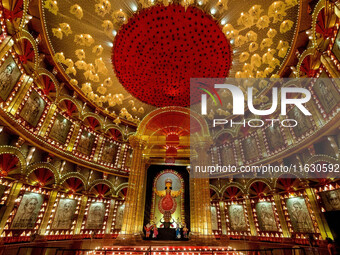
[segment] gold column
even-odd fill
[[[41,235],[44,235],[50,218],[50,215],[57,197],[58,192],[59,191],[55,189],[51,191],[47,207],[46,208],[45,213],[43,217],[42,222],[40,227],[39,232]]]
[[[108,217],[107,222],[105,233],[106,234],[111,234],[111,230],[113,219],[113,215],[115,204],[116,201],[113,199],[111,199],[110,204],[110,208]]]
[[[191,184],[190,197],[193,206],[194,212],[191,216],[191,222],[192,230],[191,234],[192,238],[197,239],[197,241],[205,243],[213,243],[215,240],[212,230],[211,216],[210,203],[210,192],[209,173],[195,173],[193,168],[191,170],[191,178],[190,180]],[[210,161],[208,153],[211,143],[210,137],[206,139],[201,137],[200,140],[194,143],[194,147],[197,153],[196,163],[200,166],[210,165]]]
[[[250,227],[251,234],[252,236],[256,236],[257,234],[255,223],[252,211],[251,203],[249,197],[248,199],[248,195],[245,200],[246,201],[246,205],[248,216],[249,223]]]
[[[79,234],[81,230],[81,226],[83,221],[86,207],[88,199],[88,197],[85,193],[81,198],[80,209],[79,207],[79,212],[75,228],[74,233],[75,234]]]
[[[54,104],[51,104],[50,108],[43,123],[38,135],[44,137],[45,134],[49,125],[50,125],[51,120],[57,108],[58,107]]]
[[[78,135],[80,129],[80,125],[79,124],[75,124],[73,132],[71,136],[70,141],[67,147],[67,151],[68,151],[72,152],[73,150],[74,144]]]
[[[290,238],[291,236],[291,235],[288,228],[287,222],[286,222],[284,213],[282,209],[280,196],[277,194],[273,194],[274,201],[276,206],[277,212],[279,216],[280,223],[282,228],[283,237]]]
[[[94,162],[97,162],[98,160],[98,156],[103,142],[104,138],[103,136],[99,136],[97,145],[94,155]]]
[[[14,96],[13,100],[11,102],[8,107],[6,111],[12,113],[10,114],[15,115],[18,110],[19,107],[23,101],[25,96],[26,96],[27,92],[31,86],[33,82],[33,79],[25,74],[22,75],[23,79],[19,89]]]
[[[136,226],[135,233],[142,233],[143,229],[144,215],[145,207],[146,191],[147,179],[146,177],[147,173],[146,168],[145,159],[143,159],[141,165],[140,181],[139,186],[137,206],[137,211],[136,216],[137,224],[134,226]]]
[[[196,219],[195,221],[196,215],[196,209],[194,201],[194,199],[192,199],[193,194],[195,191],[195,183],[193,178],[190,178],[189,180],[190,198],[190,225],[191,235],[198,232],[197,228]]]
[[[227,235],[227,227],[226,222],[225,207],[225,203],[224,201],[220,201],[219,203],[220,209],[221,222],[222,230],[222,235]]]
[[[6,203],[6,209],[1,220],[0,225],[0,235],[1,235],[6,224],[8,218],[13,209],[15,204],[15,200],[18,198],[21,188],[23,184],[22,182],[15,182],[11,188],[8,199]]]
[[[332,238],[333,240],[333,237],[326,220],[321,212],[319,208],[318,203],[316,199],[316,196],[312,188],[306,187],[305,191],[306,191],[308,198],[311,204],[311,206],[315,216],[320,232],[321,236],[324,240],[328,237]]]
[[[142,205],[143,198],[141,197],[145,196],[145,184],[146,170],[144,169],[143,156],[143,151],[146,145],[146,141],[140,137],[134,136],[129,137],[129,141],[133,149],[133,154],[131,167],[128,184],[128,188],[125,205],[125,209],[122,226],[121,233],[118,239],[134,239],[135,235],[139,234],[143,227],[140,219],[144,214],[144,205]]]

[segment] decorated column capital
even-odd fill
[[[203,137],[199,137],[196,139],[194,138],[191,144],[195,150],[200,151],[198,150],[203,150],[205,151],[210,148],[213,143],[213,141],[211,137],[209,136],[201,136]]]
[[[139,136],[134,135],[129,137],[129,142],[132,148],[135,149],[139,149],[143,150],[146,146],[147,142],[144,140]]]

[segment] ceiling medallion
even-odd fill
[[[136,15],[129,19],[128,23],[122,26],[115,39],[113,48],[112,61],[117,77],[128,92],[145,103],[159,107],[170,106],[190,106],[190,78],[227,77],[231,66],[231,46],[220,27],[211,16],[192,6],[185,8],[180,5],[170,5],[168,6],[156,6],[141,10]]]

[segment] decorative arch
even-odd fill
[[[299,176],[295,174],[282,174],[275,180],[274,187],[279,191],[290,192],[294,190],[300,186],[301,182],[301,177],[303,176]]]
[[[64,183],[62,185],[66,192],[70,194],[79,193],[84,190],[84,184],[82,180],[78,178],[74,177],[69,177],[71,178],[66,179]]]
[[[49,95],[53,90],[53,86],[55,90],[55,95],[51,95],[50,98],[54,99],[51,101],[56,101],[59,96],[60,91],[60,87],[59,83],[53,74],[47,70],[43,68],[39,68],[35,71],[37,75],[35,80],[38,85],[40,85],[45,95],[49,96]],[[48,80],[47,78],[48,76]]]
[[[93,193],[97,196],[102,197],[106,197],[112,195],[112,191],[108,185],[104,184],[98,184],[94,186],[91,191]]]
[[[125,200],[125,199],[127,195],[128,188],[126,187],[122,189],[117,193],[117,197],[121,198],[121,199]]]
[[[78,101],[71,97],[67,95],[64,95],[58,98],[58,105],[70,116],[77,114],[79,117],[82,111],[82,107],[80,103]],[[65,106],[63,107],[63,104]]]
[[[28,72],[30,73],[37,69],[38,67],[38,59],[39,53],[37,45],[35,40],[33,36],[27,31],[23,29],[19,33],[16,38],[16,43],[14,44],[14,48],[15,48],[19,56],[21,63]]]
[[[170,116],[173,116],[175,118],[180,118],[183,123],[187,125],[190,134],[190,128],[196,130],[203,136],[209,136],[209,131],[208,126],[204,118],[200,115],[193,111],[187,108],[175,106],[168,106],[170,107],[165,107],[157,109],[153,111],[146,115],[140,123],[137,130],[136,135],[147,135],[148,131],[157,129],[157,123],[160,120],[169,122],[171,120]]]
[[[16,155],[8,153],[3,153],[5,154],[0,154],[0,176],[7,176],[19,166],[19,159]],[[20,168],[19,171],[20,173]]]
[[[260,198],[268,195],[272,189],[271,184],[267,180],[263,179],[255,179],[248,184],[247,193],[251,196],[256,197],[260,197]]]
[[[318,71],[318,69],[321,63],[320,61],[320,57],[318,53],[317,49],[307,49],[307,50],[303,52],[303,53],[299,59],[297,66],[298,77],[304,77],[311,78],[315,77]]]
[[[221,145],[225,143],[224,142],[227,136],[231,136],[232,139],[236,137],[237,134],[235,133],[238,133],[233,130],[227,129],[223,129],[219,131],[213,136],[213,140],[215,141],[219,141],[219,138],[220,140],[222,136],[223,142],[220,142]]]
[[[31,173],[27,175],[28,180],[29,180],[33,181],[32,185],[37,185],[41,187],[44,187],[49,186],[53,184],[55,184],[55,176],[53,172],[50,169],[46,168],[38,168],[34,170]]]
[[[110,125],[106,127],[104,131],[108,136],[112,138],[116,141],[120,141],[124,140],[124,136],[122,131],[121,128],[118,127],[114,125]]]
[[[77,172],[70,172],[72,173],[68,173],[62,176],[60,180],[60,185],[63,185],[67,180],[71,178],[75,178],[81,180],[82,184],[83,182],[84,190],[87,190],[88,188],[87,182],[84,176]]]
[[[309,158],[306,162],[306,164],[311,164],[316,163],[321,161],[322,162],[326,162],[332,164],[337,164],[339,163],[339,159],[326,155],[318,154],[319,155],[315,155]]]
[[[220,200],[220,195],[219,191],[217,187],[211,184],[209,185],[210,189],[210,199],[213,200]]]
[[[325,1],[318,1],[318,2],[315,7],[312,16],[312,41],[314,46],[317,47],[321,47],[322,50],[327,46],[329,42],[329,38],[332,36],[335,29],[334,27],[337,20],[337,17],[334,12],[333,8],[329,5],[325,6]]]
[[[105,190],[105,194],[101,194],[104,195],[113,194],[111,193],[115,191],[114,185],[109,181],[104,179],[99,179],[97,180],[96,180],[89,184],[89,192],[92,192],[94,188],[98,185],[105,185],[109,188],[106,192]],[[101,192],[100,190],[99,192]]]
[[[58,171],[52,164],[45,162],[37,162],[32,164],[27,167],[26,175],[27,177],[36,170],[39,169],[47,169],[51,171],[53,173],[55,181],[55,184],[59,184],[60,180],[60,175]]]
[[[104,125],[103,120],[97,114],[90,112],[86,112],[81,118],[81,119],[85,125],[89,126],[92,130],[95,130],[102,129]]]
[[[116,196],[119,196],[119,193],[125,189],[126,189],[127,192],[128,185],[127,181],[126,183],[122,183],[116,188],[115,193]],[[126,197],[126,192],[125,195]]]
[[[232,200],[240,198],[245,194],[245,191],[241,184],[233,182],[233,183],[228,184],[221,189],[220,193],[221,199],[227,199]]]
[[[20,163],[20,173],[23,174],[25,173],[26,169],[26,160],[24,156],[21,151],[17,148],[12,146],[0,146],[0,155],[5,154],[11,154],[15,155],[18,159]]]

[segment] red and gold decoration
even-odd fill
[[[129,20],[127,24],[122,26],[115,39],[113,51],[113,63],[117,76],[124,87],[134,96],[144,102],[159,107],[171,105],[180,106],[188,106],[190,102],[190,78],[202,77],[221,78],[227,77],[230,69],[232,52],[229,42],[218,25],[211,17],[195,7],[184,8],[180,5],[171,5],[167,6],[157,6],[145,9]]]

